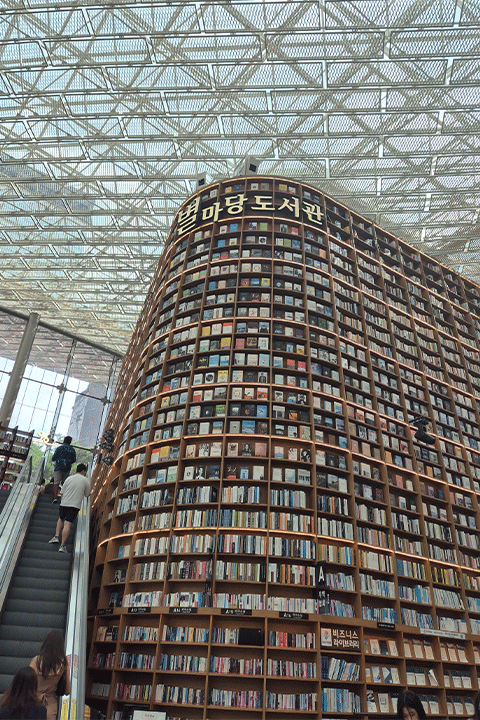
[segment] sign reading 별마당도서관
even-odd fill
[[[322,208],[319,204],[295,197],[277,199],[274,203],[273,194],[259,194],[247,195],[243,193],[225,197],[206,206],[200,208],[200,196],[198,195],[178,213],[177,235],[180,236],[192,230],[199,224],[206,222],[217,222],[222,216],[226,219],[242,215],[247,205],[249,211],[267,213],[271,212],[286,213],[293,219],[298,220],[303,219],[320,226],[323,220]]]

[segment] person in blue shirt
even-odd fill
[[[72,437],[67,435],[64,439],[63,444],[58,446],[53,453],[52,460],[55,463],[53,476],[54,490],[54,496],[53,503],[58,502],[59,487],[66,479],[69,476],[72,465],[76,460],[76,450],[71,445]]]

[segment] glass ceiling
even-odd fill
[[[305,180],[473,280],[480,283],[480,0],[370,0],[158,2],[119,0],[2,0],[0,23],[0,305],[25,312],[37,311],[44,321],[124,353],[153,274],[174,213],[195,187],[196,174],[206,172],[208,181],[232,175],[246,154],[261,159],[260,172]]]

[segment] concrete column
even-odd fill
[[[30,313],[16,357],[0,410],[0,424],[7,427],[9,426],[19,389],[30,354],[40,317],[39,313]]]

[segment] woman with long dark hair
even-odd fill
[[[55,720],[57,713],[57,687],[64,674],[66,675],[65,689],[63,694],[68,695],[70,692],[70,682],[68,662],[65,654],[63,634],[56,630],[52,630],[46,636],[38,655],[33,658],[30,665],[36,672],[38,679],[38,692],[41,700],[47,709],[47,720]]]
[[[426,712],[419,697],[412,690],[406,690],[399,694],[397,702],[397,716],[398,720],[426,720]]]
[[[32,668],[27,666],[19,670],[15,675],[9,688],[4,694],[0,700],[0,718],[11,720],[45,720],[47,717],[47,709],[43,704],[39,703],[38,696],[38,682],[36,673]]]

